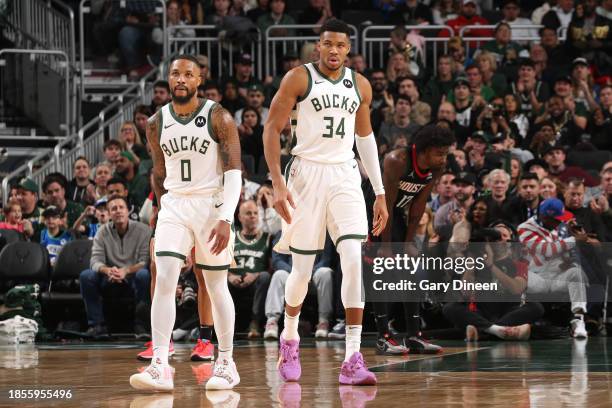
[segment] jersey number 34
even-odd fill
[[[341,119],[337,127],[333,126],[335,125],[334,121],[334,117],[325,116],[323,118],[326,123],[325,130],[326,128],[327,132],[322,134],[322,137],[328,138],[332,138],[335,136],[340,136],[340,138],[344,138],[345,134],[344,122],[345,118],[341,118]]]

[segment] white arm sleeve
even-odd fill
[[[233,222],[235,210],[238,204],[240,197],[242,185],[242,174],[241,170],[235,169],[224,172],[223,200],[223,204],[216,219],[225,221],[232,224]]]
[[[371,184],[376,195],[385,194],[378,157],[378,152],[376,143],[373,132],[365,137],[359,137],[357,134],[356,141],[356,147]]]

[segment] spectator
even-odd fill
[[[255,168],[259,169],[259,163],[263,158],[264,151],[263,144],[263,128],[260,115],[256,109],[249,107],[242,109],[241,123],[238,128],[241,149],[243,154],[250,155],[254,158],[255,164]]]
[[[515,124],[516,128],[516,132],[515,135],[518,140],[518,145],[525,146],[530,128],[530,122],[526,115],[520,111],[520,100],[518,95],[514,94],[507,94],[504,96],[503,113],[505,118],[509,125]]]
[[[54,267],[58,255],[65,244],[73,239],[71,232],[66,228],[64,218],[66,214],[54,206],[48,206],[43,212],[43,216],[45,227],[41,232],[40,244],[47,249],[50,265]]]
[[[122,147],[120,142],[115,139],[110,139],[104,143],[103,148],[103,152],[105,161],[111,168],[112,172],[114,172],[116,163],[122,151]]]
[[[243,98],[247,98],[248,91],[255,85],[260,85],[259,81],[255,77],[253,71],[253,61],[251,55],[243,52],[235,61],[235,74],[233,78],[235,86],[236,85],[239,96]],[[223,98],[227,100],[231,98]]]
[[[394,52],[389,58],[387,62],[386,75],[389,82],[395,83],[398,78],[404,77],[410,74],[410,68],[409,70],[408,60],[404,53],[400,52]]]
[[[551,198],[557,198],[561,195],[556,182],[549,176],[545,176],[539,180],[540,184],[539,190],[542,200],[545,200]]]
[[[164,34],[177,38],[192,38],[196,36],[196,30],[189,28],[174,28],[187,25],[186,21],[182,19],[179,2],[178,0],[170,0],[166,2],[166,29],[169,30],[165,33],[159,26],[154,28],[151,33],[151,40],[156,49],[155,50],[156,57],[161,59],[164,42]],[[155,112],[157,107],[162,105],[151,105],[151,112]]]
[[[521,42],[523,44],[527,43],[527,40],[523,40],[527,38],[536,38],[538,34],[536,29],[519,27],[517,26],[533,25],[531,20],[520,16],[521,14],[521,6],[519,0],[504,0],[502,7],[503,18],[502,22],[509,24],[512,29],[512,38],[517,40],[522,40]]]
[[[519,61],[518,79],[511,84],[511,92],[519,97],[521,104],[519,110],[529,118],[536,116],[542,108],[544,103],[549,97],[549,90],[544,82],[537,80],[535,66],[532,60],[528,59],[523,59]]]
[[[244,110],[247,107],[256,110],[259,115],[261,119],[261,123],[265,123],[267,119],[269,113],[269,109],[263,106],[265,100],[264,89],[262,85],[258,84],[254,84],[249,87],[247,95],[247,104],[245,108],[239,110],[234,114],[234,118],[238,126],[242,123],[242,117]]]
[[[444,97],[452,90],[453,82],[452,59],[449,55],[443,55],[438,57],[437,64],[437,69],[436,76],[431,78],[427,83],[423,92],[423,100],[431,106],[432,111],[437,112]]]
[[[146,131],[147,123],[149,118],[152,114],[148,107],[145,105],[137,105],[134,110],[133,115],[133,121],[137,128],[140,136],[140,140],[146,140]]]
[[[539,180],[541,180],[545,177],[549,177],[548,168],[548,164],[544,160],[540,159],[533,159],[526,162],[523,168],[523,173],[533,173],[537,175]]]
[[[293,25],[297,23],[290,15],[285,14],[286,4],[286,0],[271,0],[269,4],[270,11],[260,16],[256,22],[262,34],[265,35],[268,28],[277,25]],[[295,29],[279,28],[273,28],[268,33],[268,37],[280,37],[295,36]]]
[[[58,208],[61,213],[66,213],[67,217],[67,225],[73,225],[76,220],[83,211],[83,207],[79,204],[67,199],[65,195],[66,191],[67,181],[65,177],[58,173],[51,173],[45,177],[42,187],[44,195],[44,199],[46,206],[54,206]]]
[[[262,16],[266,14],[270,11],[270,0],[257,0],[257,6],[247,11],[246,15],[253,23],[257,23],[258,19]]]
[[[481,106],[478,102],[473,100],[470,90],[470,84],[467,78],[460,76],[455,79],[453,88],[451,92],[453,97],[452,102],[449,97],[449,102],[453,104],[456,114],[456,121],[460,128],[464,128],[459,131],[462,134],[472,134],[476,128],[476,121],[481,111]],[[465,140],[458,139],[460,143]]]
[[[587,189],[587,193],[583,204],[585,206],[590,206],[593,200],[601,197],[605,197],[610,202],[612,202],[612,162],[607,162],[603,167],[599,174],[601,182],[599,186],[594,187]]]
[[[575,146],[584,130],[576,123],[576,118],[563,102],[563,97],[554,94],[548,101],[544,114],[535,120],[535,124],[543,126],[547,122],[556,133],[554,133],[554,138],[546,141],[548,146],[555,144],[566,146]],[[536,141],[534,136],[534,142]]]
[[[321,25],[328,19],[333,17],[330,1],[328,0],[309,0],[309,5],[304,10],[298,20],[299,24],[308,25]],[[310,36],[319,34],[319,28],[303,29],[302,35]]]
[[[572,20],[574,11],[574,0],[558,0],[557,6],[552,7],[552,9],[545,14],[542,19],[542,25],[556,30],[560,28],[567,28]]]
[[[34,235],[34,230],[31,222],[27,219],[23,219],[22,214],[21,206],[17,200],[13,200],[8,202],[6,206],[3,208],[4,220],[0,222],[0,229],[13,230],[23,234],[23,236],[28,238]]]
[[[118,177],[114,177],[108,181],[107,186],[108,197],[115,196],[119,196],[125,198],[128,203],[128,216],[131,220],[136,221],[140,221],[139,217],[140,207],[139,205],[135,204],[130,194],[131,193],[128,189],[128,183],[123,179]]]
[[[466,169],[468,164],[467,161],[467,156],[465,150],[461,149],[456,149],[452,152],[460,172],[464,172]]]
[[[149,108],[151,112],[155,112],[164,105],[171,101],[171,92],[170,87],[167,81],[163,80],[159,80],[154,83],[152,100]]]
[[[110,165],[106,162],[102,162],[96,166],[94,174],[94,178],[95,190],[94,192],[96,201],[106,198],[107,194],[107,182],[111,179],[112,175],[112,169]]]
[[[265,183],[257,190],[256,199],[260,220],[259,227],[262,231],[272,236],[279,232],[281,229],[281,218],[273,207],[273,189],[271,184]]]
[[[544,48],[547,54],[548,65],[553,68],[555,72],[564,71],[570,64],[571,60],[566,46],[560,43],[557,32],[555,29],[548,27],[544,27],[539,30],[539,34],[541,38],[541,44]]]
[[[93,241],[92,255],[90,264],[92,268],[82,271],[80,277],[80,286],[87,313],[88,326],[87,335],[93,337],[109,337],[102,308],[102,289],[110,285],[129,284],[135,295],[135,301],[140,304],[148,304],[150,300],[150,273],[147,267],[149,263],[149,243],[151,235],[150,228],[144,224],[130,220],[128,216],[128,203],[124,198],[111,196],[107,204],[110,214],[111,221],[100,228]],[[135,314],[135,334],[147,333],[143,322],[139,320],[139,316]]]
[[[26,178],[22,178],[17,187],[17,198],[21,207],[22,215],[22,219],[30,221],[35,229],[40,223],[40,219],[42,215],[42,208],[38,206],[39,192],[39,187],[32,179]]]
[[[218,103],[222,103],[223,100],[222,97],[221,91],[219,87],[216,83],[210,82],[203,87],[203,97]]]
[[[568,119],[573,117],[572,121],[582,129],[586,128],[588,112],[587,106],[581,102],[575,102],[573,95],[573,81],[571,76],[567,75],[562,75],[556,79],[553,89],[554,89],[554,94],[562,99],[563,107],[563,112]],[[573,144],[577,141],[577,136],[574,140],[572,138]],[[582,133],[581,129],[575,131]]]
[[[457,18],[449,20],[445,24],[449,26],[458,34],[463,27],[475,25],[489,25],[488,20],[477,14],[477,4],[475,0],[462,0],[461,14]],[[465,31],[464,36],[469,37],[491,37],[492,31],[489,29],[478,28]],[[442,30],[439,35],[443,37],[448,37],[448,32]],[[470,48],[474,49],[478,48],[475,41],[470,44]]]
[[[242,186],[241,201],[250,200],[255,200],[257,192],[261,186],[261,185],[249,179],[250,175],[247,170],[243,162],[241,163],[242,169]]]
[[[429,208],[435,213],[440,207],[453,200],[455,196],[456,192],[456,187],[453,182],[455,178],[455,174],[451,172],[445,172],[440,178],[437,182],[435,187],[436,195],[429,203]],[[433,222],[433,218],[431,221]]]
[[[591,111],[597,108],[598,104],[595,100],[595,84],[587,60],[584,58],[580,57],[573,60],[572,67],[572,75],[573,84],[572,82],[574,101],[577,103],[581,103],[587,110]]]
[[[547,82],[551,82],[558,67],[553,67],[549,66],[548,61],[548,55],[544,47],[540,44],[535,43],[531,43],[529,50],[530,58],[533,62],[537,79]]]
[[[245,9],[246,1],[247,0],[232,0],[231,5],[229,12],[230,17],[231,16],[235,16],[246,17]]]
[[[214,25],[216,26],[220,24],[224,17],[230,15],[230,11],[232,4],[231,0],[213,0],[212,4],[213,6],[211,12],[206,14],[204,21],[204,25]]]
[[[410,116],[412,106],[409,97],[402,95],[398,95],[395,99],[394,111],[391,120],[383,123],[378,133],[378,137],[382,146],[386,146],[391,150],[399,146],[407,146],[415,133],[421,127],[411,121]]]
[[[448,44],[448,50],[449,54],[452,58],[452,71],[454,75],[460,75],[464,74],[466,63],[466,52],[465,47],[461,38],[457,36],[449,39]]]
[[[385,71],[381,69],[374,69],[370,71],[369,81],[370,81],[372,88],[372,101],[370,105],[371,111],[371,120],[373,129],[379,129],[388,111],[393,109],[393,100],[388,91],[388,83],[385,75]],[[389,106],[389,99],[391,102],[391,106]]]
[[[74,232],[79,235],[86,237],[93,240],[98,230],[109,221],[110,216],[106,203],[107,205],[106,199],[96,202],[94,206],[88,206],[72,227]]]
[[[588,132],[591,136],[591,142],[597,149],[604,150],[612,150],[612,140],[609,136],[612,132],[612,85],[604,85],[600,91],[600,106],[593,111],[592,120],[589,121]]]
[[[122,150],[127,151],[133,154],[137,160],[139,165],[143,161],[149,159],[150,157],[147,150],[142,141],[138,129],[134,123],[126,120],[121,126],[119,140],[123,146]]]
[[[585,196],[584,203],[595,213],[601,216],[605,227],[604,242],[608,242],[612,241],[612,212],[610,209],[610,202],[612,202],[612,166],[606,167],[600,172],[601,181],[601,185],[595,189],[590,189],[589,194]]]
[[[540,191],[540,183],[537,177],[534,173],[525,173],[520,179],[518,185],[518,195],[509,199],[503,208],[504,219],[509,221],[512,225],[517,226],[533,216],[536,215],[540,201],[539,197]]]
[[[556,145],[547,148],[543,155],[543,159],[547,162],[550,175],[558,178],[562,181],[566,183],[571,179],[583,179],[587,187],[595,187],[598,183],[594,178],[584,170],[576,166],[569,166],[565,165],[566,155],[565,149],[562,146]]]
[[[127,182],[127,186],[130,196],[131,201],[138,207],[142,206],[149,192],[149,184],[146,176],[141,175],[137,173],[136,160],[133,154],[127,151],[121,153],[116,165],[116,175],[120,176]]]
[[[438,0],[433,3],[432,11],[433,25],[446,25],[447,21],[457,18],[459,15],[460,8],[459,5],[460,2],[455,0]]]
[[[210,64],[208,56],[202,54],[195,56],[199,64],[200,70],[201,86],[205,86],[212,81],[212,77]]]
[[[534,25],[541,25],[543,17],[549,12],[556,3],[556,0],[546,0],[541,6],[532,11],[531,19]]]
[[[145,65],[145,54],[148,50],[148,35],[153,27],[158,25],[157,18],[155,14],[156,1],[137,1],[127,2],[124,7],[126,15],[123,27],[119,30],[118,37],[119,48],[124,65],[125,71],[128,72],[130,77],[137,77],[140,69]]]
[[[312,278],[308,287],[316,290],[318,309],[318,323],[316,327],[315,338],[327,338],[329,331],[329,322],[332,316],[333,308],[333,271],[330,266],[333,258],[334,247],[328,234],[325,244],[323,254],[317,256],[314,264]],[[265,339],[278,339],[278,322],[284,310],[284,303],[285,285],[290,273],[292,265],[291,255],[285,255],[272,251],[272,266],[273,272],[265,303],[265,312],[267,320],[264,335]],[[280,233],[273,240],[274,244],[279,240]]]
[[[410,77],[397,78],[397,93],[400,95],[405,95],[410,99],[411,107],[410,120],[420,126],[423,126],[429,123],[431,119],[431,108],[427,103],[420,100],[420,94],[418,86],[414,78]]]
[[[95,200],[95,186],[94,181],[90,179],[91,171],[89,161],[84,156],[80,156],[74,161],[73,170],[74,178],[69,183],[67,189],[67,197],[71,200],[85,206],[92,204]]]
[[[612,2],[608,1],[602,1],[600,7],[597,7],[598,2],[594,0],[588,0],[576,6],[576,10],[568,31],[568,41],[575,56],[580,55],[593,63],[597,68],[600,76],[609,78],[612,73],[612,62],[610,55],[612,48]]]
[[[401,24],[404,25],[416,25],[424,23],[433,24],[433,18],[432,11],[429,7],[418,0],[405,0],[397,6],[392,14],[391,20],[390,22],[397,25]]]
[[[498,65],[493,53],[482,50],[475,59],[475,61],[482,77],[482,84],[492,89],[495,95],[500,96],[505,95],[507,87],[507,79],[503,73],[498,72]]]
[[[510,175],[511,179],[510,186],[510,196],[513,196],[517,194],[520,180],[522,176],[522,164],[519,158],[513,156],[511,159],[511,168]],[[539,180],[536,174],[536,180],[539,186]]]
[[[270,242],[270,236],[259,228],[259,217],[257,204],[252,200],[246,200],[240,204],[238,217],[242,228],[236,235],[235,241],[234,256],[236,267],[231,267],[228,276],[228,280],[234,301],[238,304],[244,304],[243,298],[247,293],[253,297],[251,309],[251,322],[249,326],[248,338],[256,338],[261,336],[261,324],[265,316],[265,309],[266,295],[270,284],[269,263],[271,247]]]
[[[515,60],[517,59],[522,48],[518,43],[512,41],[512,29],[509,23],[502,22],[496,25],[494,32],[494,40],[488,41],[483,45],[482,50],[490,52],[494,54],[496,58],[496,62],[501,63],[506,60]]]
[[[530,257],[527,294],[569,293],[571,304],[571,310],[574,316],[570,323],[572,336],[576,338],[584,338],[588,336],[584,324],[584,315],[586,311],[586,287],[585,278],[580,268],[573,262],[571,249],[575,246],[577,240],[586,241],[586,234],[570,229],[571,237],[562,238],[559,234],[559,225],[572,219],[572,214],[565,210],[562,202],[555,198],[549,198],[540,204],[538,214],[518,226],[519,241],[526,247]]]
[[[265,81],[266,91],[266,100],[272,100],[272,99],[280,87],[281,81],[286,74],[292,69],[302,64],[297,54],[289,52],[282,55],[281,72],[274,77],[268,76]]]
[[[472,206],[474,202],[474,194],[476,190],[476,179],[473,174],[466,172],[461,172],[451,181],[455,188],[455,193],[453,199],[449,202],[443,205],[435,212],[434,223],[434,228],[439,235],[445,235],[440,232],[443,227],[451,227],[463,218],[464,218],[468,211]]]

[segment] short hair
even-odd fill
[[[208,81],[207,83],[203,85],[203,87],[204,91],[209,90],[215,89],[221,93],[221,89],[219,85],[216,82],[212,81]]]
[[[417,82],[415,78],[411,76],[403,76],[396,79],[396,82],[398,86],[403,82],[407,80],[409,80],[413,82],[414,86],[418,88]]]
[[[533,180],[539,183],[539,179],[536,173],[528,172],[524,174],[519,178],[519,182],[525,180]]]
[[[395,96],[394,105],[394,106],[401,100],[407,101],[409,105],[412,106],[412,102],[409,97],[405,95],[400,94]]]
[[[343,33],[350,37],[351,33],[350,27],[343,21],[336,18],[330,18],[321,26],[320,31],[321,36],[325,31],[332,32]]]
[[[170,88],[169,84],[167,81],[163,80],[159,80],[154,83],[154,88],[163,88],[169,92],[171,91]]]
[[[575,187],[583,187],[585,186],[584,182],[585,183],[584,179],[580,178],[571,178],[566,182],[568,189],[570,186]]]
[[[507,183],[510,183],[511,179],[511,176],[505,170],[501,169],[498,168],[491,171],[487,176],[489,180],[494,177],[499,175],[505,178]]]
[[[453,59],[451,55],[447,54],[443,54],[438,57],[438,62],[439,64],[440,60],[444,59],[448,59],[448,60],[452,61],[452,58]]]
[[[374,74],[378,73],[382,73],[385,77],[386,79],[386,73],[384,69],[380,68],[372,68],[374,69],[370,69],[368,73],[368,79],[371,79],[373,75]]]
[[[502,26],[505,26],[511,30],[512,30],[511,25],[505,22],[501,22],[497,24],[494,29],[494,33],[497,33]]]
[[[471,69],[477,69],[480,73],[480,69],[476,63],[470,63],[465,69],[466,72]]]
[[[81,160],[86,162],[89,167],[91,167],[91,165],[88,159],[84,156],[78,156],[73,163],[73,167],[75,165],[77,161]]]
[[[128,187],[127,181],[124,179],[120,177],[113,177],[107,181],[107,186],[114,184],[121,184],[126,188],[124,189],[129,190]]]
[[[117,194],[113,194],[115,195],[112,195],[107,199],[106,206],[107,209],[110,210],[110,202],[116,200],[122,200],[125,204],[129,211],[130,206],[128,202],[126,197]]]
[[[455,138],[452,132],[448,129],[434,125],[427,125],[420,129],[414,136],[414,142],[417,152],[425,152],[428,148],[439,147],[447,147],[455,143]]]
[[[193,55],[187,54],[181,54],[172,59],[171,64],[178,60],[186,60],[192,62],[199,68],[200,68],[200,64],[198,60]]]
[[[402,25],[398,25],[394,27],[390,34],[391,35],[401,36],[401,37],[405,38],[407,34],[407,32],[406,28]]]
[[[53,183],[57,183],[65,190],[67,189],[68,181],[64,175],[60,173],[54,172],[56,173],[51,173],[46,176],[43,182],[42,187],[42,192],[46,192],[48,187]]]
[[[136,106],[133,113],[134,122],[137,114],[141,114],[145,115],[149,117],[152,116],[152,113],[149,107],[141,104]]]
[[[555,35],[555,36],[557,35],[557,31],[553,28],[549,26],[544,26],[538,30],[538,34],[541,38],[543,35],[544,31],[548,30],[552,31]]]
[[[114,139],[110,139],[104,143],[103,147],[103,151],[107,150],[109,147],[114,146],[115,146],[119,148],[119,150],[123,150],[122,147],[121,143],[118,140]]]
[[[600,93],[605,89],[612,89],[612,84],[607,83],[603,85],[602,85],[600,89]]]

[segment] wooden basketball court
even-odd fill
[[[144,394],[131,389],[127,378],[145,364],[134,359],[141,345],[134,343],[98,343],[0,346],[0,407],[145,407],[149,408],[184,407],[386,407],[543,407],[582,406],[591,408],[612,406],[609,346],[612,353],[612,340],[603,337],[580,341],[569,339],[517,343],[485,342],[470,346],[460,341],[440,343],[446,347],[444,353],[436,356],[389,357],[375,355],[371,337],[364,341],[362,350],[370,367],[378,376],[379,384],[373,387],[338,386],[338,374],[344,352],[344,342],[303,340],[301,356],[303,374],[300,383],[283,384],[276,371],[277,343],[238,341],[235,356],[242,382],[231,392],[206,392],[203,385],[211,373],[212,364],[189,362],[189,354],[192,344],[176,344],[176,353],[170,362],[176,369],[174,394]],[[70,390],[72,399],[29,400],[10,398],[18,390]]]

